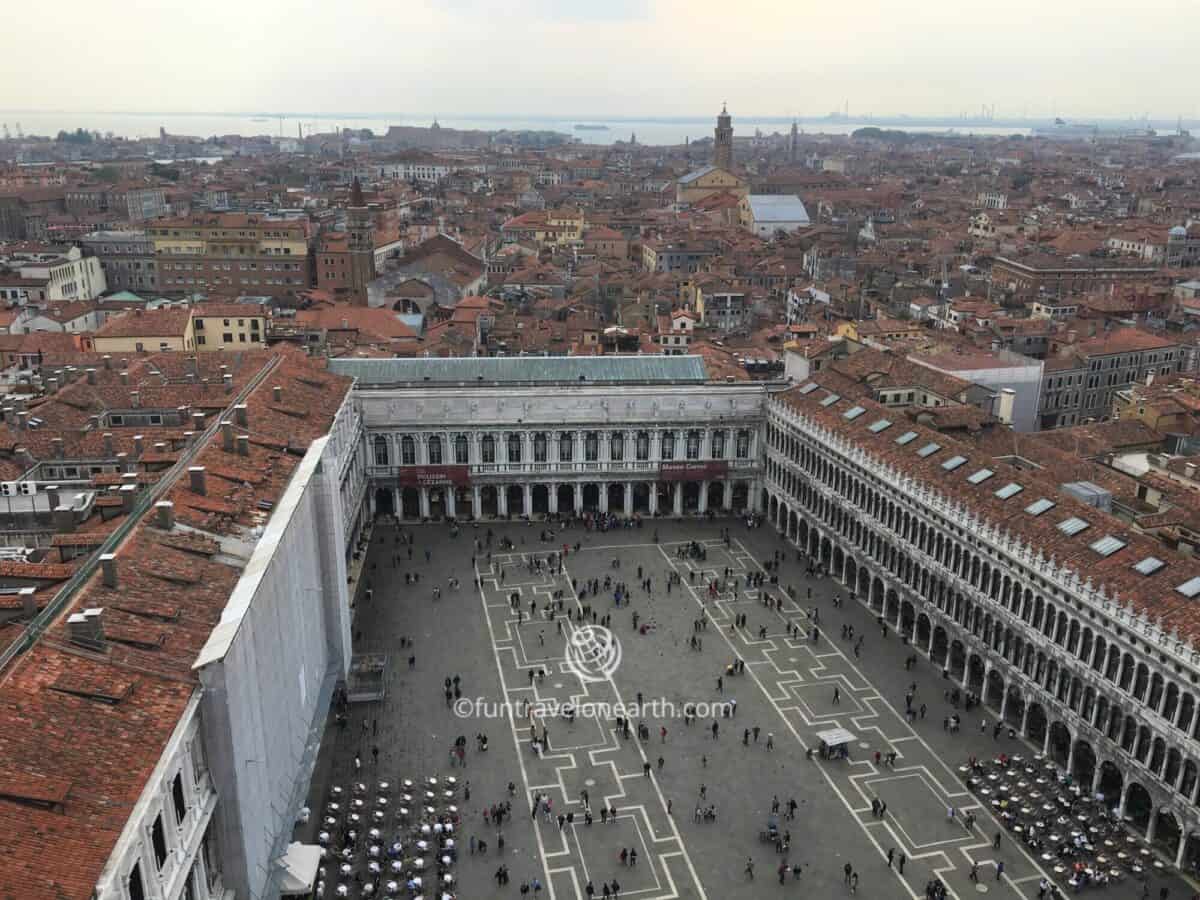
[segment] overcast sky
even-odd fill
[[[712,115],[726,99],[735,116],[822,115],[848,101],[851,113],[953,114],[995,104],[997,115],[1196,116],[1200,6],[1193,0],[1139,0],[1135,4],[1089,0],[1013,0],[988,5],[951,0],[829,2],[825,0],[357,0],[205,0],[193,4],[164,0],[59,0],[49,8],[27,3],[8,18],[0,69],[0,109],[215,112],[432,113],[446,118],[484,114],[596,116]]]

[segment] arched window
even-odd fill
[[[495,438],[489,434],[483,437],[481,444],[482,463],[495,463],[496,459]]]
[[[712,458],[717,459],[721,459],[725,458],[725,451],[726,433],[721,430],[713,432],[712,441]]]
[[[534,434],[533,442],[534,462],[543,463],[547,461],[547,434],[540,432]]]
[[[522,461],[521,448],[521,436],[517,433],[510,433],[507,440],[508,463],[519,463]]]
[[[649,459],[650,445],[650,436],[646,431],[637,432],[636,443],[636,453],[638,461],[644,461]]]
[[[664,460],[673,460],[675,453],[675,432],[667,431],[662,433],[661,444],[661,458]]]
[[[610,442],[610,458],[614,461],[622,461],[624,457],[624,434],[620,432],[615,432],[611,435]]]
[[[443,459],[442,452],[442,442],[440,437],[435,435],[429,438],[427,446],[429,463],[437,465],[442,463]]]
[[[562,462],[569,462],[573,461],[574,438],[574,434],[570,432],[561,432],[559,439],[559,460]]]
[[[379,435],[374,438],[373,447],[374,445],[374,463],[378,466],[385,466],[389,465],[389,454],[387,441],[383,436]]]
[[[598,434],[594,432],[589,432],[585,434],[584,444],[585,454],[585,461],[596,461],[598,458]]]
[[[462,434],[458,434],[454,439],[455,457],[455,464],[464,465],[469,463],[469,443],[466,435]]]
[[[415,464],[415,443],[411,436],[404,436],[401,442],[401,460],[404,465],[411,465]]]
[[[746,430],[740,430],[737,432],[736,445],[736,457],[743,460],[749,456],[750,448],[750,432]]]
[[[698,459],[700,454],[701,439],[701,435],[699,431],[692,430],[687,432],[686,437],[686,458],[692,460]]]

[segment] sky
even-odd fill
[[[144,112],[291,112],[353,114],[644,116],[711,116],[725,100],[735,116],[819,116],[848,104],[851,114],[956,115],[994,105],[997,116],[1190,117],[1198,115],[1196,35],[1200,33],[1200,4],[1192,0],[1140,0],[1135,5],[1098,0],[1012,0],[978,5],[955,0],[774,0],[312,0],[206,0],[199,2],[56,0],[53,15],[28,2],[6,20],[5,52],[0,55],[0,109]]]

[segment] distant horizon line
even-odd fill
[[[278,119],[308,118],[326,120],[398,119],[403,126],[403,120],[424,119],[466,119],[501,122],[514,120],[564,122],[672,123],[679,124],[702,123],[715,119],[716,114],[656,115],[513,113],[446,113],[382,111],[378,112],[307,112],[303,111],[271,112],[259,110],[192,111],[166,110],[88,110],[60,108],[0,108],[0,114],[119,116],[148,117],[160,116],[183,117],[234,117]],[[1070,124],[1107,123],[1169,123],[1200,124],[1200,119],[1179,116],[1133,115],[1082,116],[1061,112],[1049,115],[1021,115],[989,117],[984,115],[924,114],[902,112],[845,114],[837,110],[818,115],[756,114],[732,114],[736,124],[738,120],[778,124],[813,122],[869,122],[908,121],[914,124],[968,123],[1002,125],[1076,120]]]

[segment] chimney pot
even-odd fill
[[[107,354],[102,357],[103,367],[107,370],[111,370],[112,366],[112,356]]]
[[[37,590],[33,587],[24,587],[19,590],[19,595],[21,599],[23,615],[29,619],[37,615],[37,606],[35,596]]]
[[[223,382],[225,393],[231,393],[233,388],[233,376],[227,373],[223,375]]]
[[[227,452],[232,452],[234,449],[234,433],[233,422],[226,420],[221,423],[222,441],[223,449]]]
[[[73,507],[63,504],[58,504],[53,507],[53,524],[55,532],[60,533],[72,533],[75,529],[75,517]]]
[[[197,432],[202,432],[205,427],[205,415],[202,411],[192,412],[192,420],[193,430]]]
[[[103,439],[104,453],[106,457],[112,457],[114,454],[114,435],[110,432],[105,432],[103,435]]]
[[[237,451],[239,455],[246,457],[249,455],[249,435],[239,435],[237,438]]]
[[[60,504],[60,485],[56,484],[46,486],[46,491],[50,507],[53,510]]]
[[[175,523],[174,504],[170,501],[160,501],[155,504],[157,515],[157,524],[158,528],[165,531],[169,531],[173,528]]]
[[[89,367],[86,371],[87,384],[91,385],[95,385],[97,382],[96,369]]]
[[[59,381],[57,377],[51,377],[46,380],[47,392],[51,394],[57,392]]]
[[[184,446],[190,446],[193,444],[196,434],[197,433],[193,431],[190,430],[183,432]]]
[[[115,554],[109,553],[100,555],[100,560],[102,568],[104,585],[110,588],[116,588],[118,585],[118,575],[116,558]]]
[[[192,492],[199,495],[206,495],[206,468],[202,466],[189,466],[190,486]]]
[[[140,459],[144,452],[144,436],[139,434],[134,436],[133,440],[134,442],[134,457]]]
[[[243,403],[235,405],[234,410],[236,423],[243,428],[248,427],[248,412],[247,405]]]
[[[130,391],[130,403],[132,408],[140,408],[140,391]]]
[[[17,422],[17,426],[19,430],[23,430],[27,427],[27,423],[29,418],[29,412],[22,410],[16,414]]]
[[[138,487],[136,483],[130,484],[122,484],[119,491],[122,501],[122,509],[125,513],[129,513],[133,511],[137,493]]]
[[[128,385],[128,370],[122,370],[119,375],[121,385]]]
[[[282,400],[282,387],[277,385],[273,387],[273,399],[275,403],[280,403]]]
[[[65,447],[63,439],[60,437],[52,437],[51,442],[55,458],[61,459],[65,458]]]

